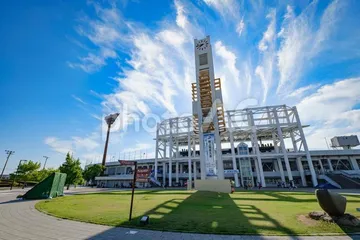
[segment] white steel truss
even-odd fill
[[[289,159],[296,159],[296,166],[301,178],[302,185],[306,187],[306,174],[303,167],[303,162],[305,159],[309,168],[313,186],[317,186],[317,180],[316,175],[303,130],[307,125],[302,125],[296,107],[291,107],[284,105],[278,105],[274,106],[268,106],[226,111],[226,131],[222,132],[220,136],[222,146],[226,145],[230,147],[231,154],[222,154],[222,161],[231,161],[234,170],[238,169],[241,170],[240,165],[244,155],[240,155],[236,148],[237,144],[244,142],[250,143],[252,149],[246,157],[252,161],[257,179],[264,187],[266,186],[262,160],[273,159],[281,176],[281,180],[285,182],[287,177],[289,181],[293,180],[293,171],[291,167]],[[177,166],[178,162],[187,163],[189,170],[189,180],[193,179],[192,173],[191,169],[194,162],[200,162],[199,152],[199,134],[193,123],[193,116],[182,117],[167,119],[158,124],[156,134],[155,167],[155,177],[158,177],[157,170],[159,162],[171,165],[166,176],[164,171],[162,175],[169,178],[169,186],[172,186],[172,165]],[[238,186],[244,181],[240,177],[241,173],[234,173],[235,184]],[[272,145],[273,151],[264,151],[263,149]],[[283,161],[285,164],[285,169],[283,169]],[[176,167],[176,173],[178,173],[178,167]]]

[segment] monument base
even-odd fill
[[[223,192],[221,193],[231,193],[231,184],[229,180],[228,180],[208,179],[206,180],[195,180],[195,190],[202,191]]]

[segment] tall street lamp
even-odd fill
[[[44,171],[46,164],[49,157],[47,156],[42,156],[45,158],[45,162],[43,168]]]
[[[22,162],[26,162],[29,160],[20,160],[16,171],[15,174],[13,181],[11,185],[10,191],[11,190],[12,190],[14,184],[17,176],[18,174],[19,168]]]
[[[9,159],[11,155],[15,153],[15,151],[7,150],[5,150],[6,154],[8,155],[4,166],[1,173],[0,177],[0,181],[1,180],[6,167]]]
[[[108,126],[106,140],[104,150],[102,162],[103,169],[105,169],[105,165],[107,152],[109,137],[111,125],[113,124],[119,115],[119,113],[113,113],[115,114],[111,114],[105,117],[105,120]]]

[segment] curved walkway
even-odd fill
[[[42,213],[36,210],[34,206],[37,201],[22,201],[14,200],[17,195],[21,193],[21,190],[11,192],[7,191],[0,191],[0,240],[7,240],[27,239],[31,240],[54,239],[62,240],[83,239],[99,240],[104,239],[119,239],[123,240],[130,239],[169,239],[173,240],[182,239],[211,239],[215,240],[220,239],[306,239],[360,239],[360,236],[351,236],[351,238],[347,236],[321,237],[317,236],[311,237],[301,237],[297,238],[293,237],[265,236],[241,236],[219,235],[202,234],[180,233],[166,232],[146,230],[141,230],[125,228],[117,228],[66,220],[55,218]]]

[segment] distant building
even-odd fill
[[[3,174],[2,179],[7,180],[11,179],[10,178],[10,175],[8,174]]]

